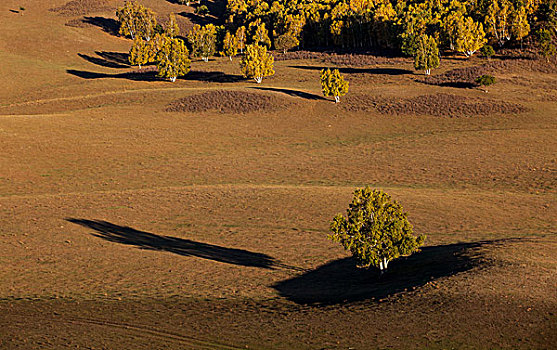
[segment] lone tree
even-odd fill
[[[439,53],[437,44],[434,38],[427,35],[423,35],[418,38],[416,51],[414,59],[414,66],[416,70],[424,70],[425,75],[430,75],[431,69],[439,67],[440,60],[439,59]]]
[[[175,82],[177,77],[187,74],[190,70],[190,65],[191,63],[188,57],[188,51],[182,40],[174,38],[165,37],[157,58],[158,62],[157,66],[158,70],[158,76],[168,78],[171,82]]]
[[[478,85],[486,87],[491,85],[495,83],[496,82],[496,78],[494,76],[488,75],[482,75],[482,76],[477,77],[475,81]],[[484,89],[485,92],[488,92],[487,89]]]
[[[328,236],[332,241],[340,242],[346,250],[350,250],[357,261],[358,267],[368,268],[372,266],[379,268],[382,272],[387,269],[389,262],[401,256],[407,256],[418,251],[425,239],[424,235],[414,236],[412,226],[409,222],[403,208],[387,194],[379,190],[372,190],[367,187],[362,189],[357,189],[347,211],[347,218],[340,213],[334,217],[330,227],[332,234]]]
[[[246,46],[246,52],[240,62],[240,68],[245,78],[252,78],[259,84],[265,76],[270,76],[274,75],[274,58],[271,54],[267,52],[267,47],[255,44]]]
[[[338,69],[331,70],[329,68],[321,70],[320,75],[321,83],[324,96],[334,96],[335,102],[336,103],[340,102],[340,97],[345,95],[348,92],[349,84],[341,75]]]

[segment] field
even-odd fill
[[[528,57],[444,58],[430,79],[415,71],[410,58],[303,52],[276,55],[275,74],[260,84],[241,78],[237,59],[213,58],[208,62],[193,60],[191,73],[173,83],[158,79],[151,67],[141,70],[126,63],[130,41],[114,34],[114,10],[122,1],[5,0],[0,3],[0,349],[387,349],[551,349],[557,341],[557,65]],[[346,210],[354,189],[367,185],[385,190],[403,205],[416,232],[427,235],[426,246],[418,254],[395,261],[384,276],[357,268],[347,252],[326,237],[332,216]],[[318,69],[338,66],[350,84],[350,91],[338,104],[322,97]],[[144,4],[162,15],[187,9],[173,1],[143,0]],[[495,75],[499,81],[486,92],[471,85],[473,78],[485,72]],[[178,16],[183,31],[197,18],[189,13]]]

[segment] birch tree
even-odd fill
[[[165,37],[164,43],[158,54],[157,60],[158,76],[168,78],[171,82],[175,82],[178,76],[182,76],[186,74],[190,71],[190,65],[191,63],[188,57],[188,51],[183,41],[179,39]]]
[[[424,235],[414,236],[412,227],[402,207],[387,194],[379,190],[373,190],[368,187],[355,190],[352,201],[349,206],[346,217],[338,213],[331,222],[329,239],[341,243],[344,248],[350,251],[356,260],[359,267],[367,268],[371,266],[379,268],[381,272],[387,269],[391,261],[402,256],[407,256],[418,251],[423,244],[425,239]]]
[[[253,78],[258,84],[262,82],[263,77],[274,75],[274,58],[267,50],[266,46],[262,46],[255,44],[246,46],[246,54],[242,58],[240,64],[240,68],[245,78]]]

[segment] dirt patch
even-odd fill
[[[424,95],[406,99],[397,99],[379,98],[363,94],[353,94],[346,97],[344,108],[351,111],[362,111],[375,110],[382,114],[395,115],[407,114],[416,115],[426,115],[456,117],[499,114],[516,114],[524,112],[526,110],[522,105],[501,101],[497,101],[489,99],[471,99],[461,96],[446,94]]]
[[[94,12],[109,10],[110,9],[109,4],[107,0],[73,0],[59,7],[51,8],[50,11],[65,16],[74,16],[85,15]]]
[[[247,113],[261,111],[274,111],[285,108],[291,103],[287,99],[267,94],[238,91],[217,90],[188,96],[170,103],[166,110],[169,112],[198,112],[217,111],[221,113]]]

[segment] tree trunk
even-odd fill
[[[170,81],[173,82],[175,82],[177,77],[170,77]]]
[[[256,77],[254,78],[257,84],[260,84],[262,81],[262,77]]]
[[[335,103],[339,103],[340,101],[340,96],[334,96],[335,102]]]

